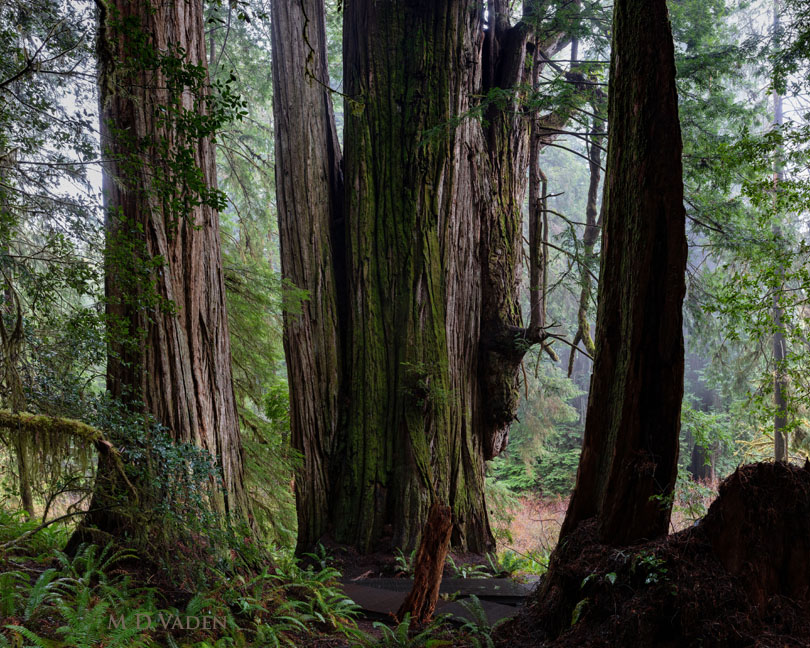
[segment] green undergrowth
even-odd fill
[[[53,525],[0,552],[0,648],[179,648],[302,647],[319,645],[318,641],[340,639],[340,645],[355,648],[426,648],[459,647],[482,648],[492,646],[492,631],[480,602],[474,597],[461,601],[472,619],[461,625],[442,615],[427,625],[417,624],[407,617],[399,623],[376,622],[362,631],[358,626],[360,608],[343,593],[339,585],[340,574],[322,548],[299,561],[290,550],[275,547],[265,550],[266,566],[259,570],[235,564],[226,570],[210,565],[206,587],[198,584],[195,591],[155,584],[155,574],[138,570],[145,563],[132,551],[94,544],[82,544],[72,557],[62,551],[72,528]],[[22,514],[0,510],[0,546],[37,527]],[[504,565],[503,557],[490,556],[488,568],[494,571]],[[474,571],[485,569],[481,565],[469,567]]]
[[[324,553],[308,556],[306,568],[288,550],[273,548],[266,551],[266,567],[257,572],[237,564],[219,573],[210,566],[209,585],[196,591],[173,590],[152,584],[152,575],[138,572],[139,557],[132,552],[93,544],[81,545],[72,557],[61,551],[68,533],[48,527],[26,541],[0,554],[0,647],[95,648],[196,648],[305,646],[314,638],[325,634],[343,636],[347,641],[364,639],[357,627],[358,607],[343,594],[338,584],[340,573],[329,565]],[[0,543],[10,541],[35,525],[18,515],[0,511]]]
[[[453,621],[451,615],[439,615],[427,624],[418,624],[412,621],[410,615],[406,614],[403,620],[397,624],[389,624],[378,622],[373,623],[375,634],[359,632],[348,645],[352,648],[494,648],[493,632],[501,622],[490,624],[485,611],[479,599],[474,595],[460,602],[467,612],[468,619],[459,625],[459,620]]]
[[[446,558],[447,569],[452,578],[518,578],[528,575],[542,575],[547,570],[548,556],[539,551],[533,551],[526,554],[514,550],[509,549],[496,553],[486,553],[486,562],[478,563],[470,563],[454,559],[452,555]],[[400,549],[395,549],[395,570],[398,574],[412,578],[413,574],[416,549],[406,556]]]

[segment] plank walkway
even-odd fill
[[[450,614],[461,620],[470,620],[470,614],[458,600],[474,594],[479,598],[490,623],[517,615],[522,602],[531,591],[533,584],[518,583],[510,579],[471,579],[449,578],[442,581],[440,589],[441,594],[454,594],[458,597],[455,601],[438,600],[436,614]],[[345,593],[367,613],[387,618],[396,613],[412,586],[411,579],[376,578],[344,582],[342,586]]]
[[[532,590],[533,584],[520,583],[508,578],[467,579],[461,578],[443,578],[440,587],[440,593],[447,594],[455,593],[467,596],[474,594],[480,597],[484,596],[491,597],[508,597],[525,598]],[[359,580],[347,582],[363,586],[393,591],[409,592],[414,581],[406,578],[366,578]]]

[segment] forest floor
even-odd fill
[[[511,550],[523,555],[540,554],[548,556],[557,544],[559,533],[568,505],[568,498],[531,495],[519,496],[518,502],[508,508],[504,521],[495,526],[499,552]],[[718,482],[700,484],[700,491],[694,491],[679,498],[674,505],[670,526],[670,533],[676,533],[693,526],[696,521],[706,513],[717,495]]]
[[[676,648],[698,646],[717,648],[797,648],[810,646],[810,462],[803,468],[784,464],[764,463],[743,466],[720,485],[719,496],[699,523],[659,539],[619,548],[600,544],[593,522],[581,524],[559,549],[543,583],[517,617],[498,630],[496,645],[505,648],[611,648],[618,645],[639,648]]]
[[[538,592],[527,598],[518,615],[490,632],[495,645],[505,648],[612,648],[617,645],[640,648],[675,648],[698,646],[717,648],[810,648],[810,549],[810,468],[769,464],[749,465],[724,482],[717,500],[718,484],[707,484],[676,500],[669,536],[621,550],[599,545],[592,525],[583,525],[569,539],[548,576],[542,599]],[[523,497],[509,510],[509,523],[497,529],[499,554],[510,551],[522,556],[548,556],[555,545],[567,506],[566,498]],[[435,629],[428,645],[453,647],[493,645],[458,624]],[[398,561],[393,557],[376,556],[346,563],[342,567],[356,579],[397,569]],[[457,576],[460,568],[473,572],[487,562],[487,556],[453,555],[454,564],[445,570],[445,577]],[[311,648],[328,648],[353,645],[336,637],[323,637]],[[379,637],[380,628],[363,619],[359,627]]]
[[[367,588],[382,585],[369,579],[387,579],[386,590],[406,591],[412,556],[382,552],[363,557],[341,546],[327,546],[309,572],[307,560],[298,566],[278,554],[285,577],[253,580],[274,605],[291,605],[297,610],[316,610],[316,599],[324,604],[323,613],[342,617],[343,623],[308,623],[306,632],[278,625],[296,648],[377,648],[381,646],[410,646],[416,648],[614,648],[692,648],[810,648],[810,468],[769,463],[744,466],[719,487],[707,484],[676,497],[669,536],[621,549],[599,544],[593,525],[583,524],[568,538],[546,574],[547,561],[556,543],[568,503],[566,498],[520,497],[499,517],[497,554],[484,555],[452,553],[444,571],[446,589],[439,604],[446,612],[467,617],[404,629],[367,601],[365,611],[341,613],[349,588],[379,603]],[[53,558],[51,547],[63,546],[63,537],[48,528],[36,536],[42,560],[17,560],[0,579],[0,594],[15,572],[27,574],[19,593],[36,591],[35,581],[50,567],[62,568]],[[65,629],[60,607],[52,602],[40,607],[30,621],[41,636],[57,638]],[[481,593],[478,618],[467,608],[470,583],[482,583],[481,577],[509,577],[524,582],[525,591],[515,598],[505,591],[514,584],[492,580],[486,587],[491,595]],[[113,571],[107,582],[117,588],[115,596],[137,600],[139,590],[125,584],[145,581],[137,566]],[[220,604],[236,592],[244,603],[251,603],[251,587],[233,587],[224,583],[205,593],[210,604]],[[23,611],[3,619],[3,599],[0,595],[0,625],[23,623]],[[191,604],[185,597],[161,602],[159,607],[183,609]],[[149,590],[165,596],[172,591],[151,580]],[[10,594],[6,606],[26,601],[18,594]],[[103,582],[81,590],[94,596]],[[69,640],[52,645],[73,648],[80,645]],[[237,646],[273,645],[250,640]],[[541,589],[528,593],[539,577]],[[198,648],[212,643],[177,644]],[[515,617],[492,625],[493,618]],[[213,645],[225,645],[230,637],[223,637]],[[500,605],[513,606],[505,616]]]
[[[545,563],[556,545],[559,533],[568,505],[568,498],[523,495],[509,507],[495,524],[498,557],[511,552],[520,560],[537,568]],[[398,557],[384,551],[369,555],[357,555],[340,546],[326,548],[332,557],[334,566],[341,571],[344,581],[361,584],[367,579],[399,577],[405,578],[403,571],[410,557],[402,555]],[[699,494],[692,493],[688,502],[681,500],[674,506],[671,529],[672,534],[692,527],[696,519],[707,511],[717,492],[717,484],[704,484]],[[451,563],[445,568],[444,579],[468,575],[477,578],[492,570],[491,562],[496,556],[451,552]],[[434,645],[459,646],[472,645],[463,634],[454,634],[458,628],[447,627],[435,631],[430,637],[450,643]],[[309,648],[328,648],[353,645],[341,636],[321,636],[300,645]],[[377,617],[358,620],[358,627],[371,636],[381,637],[380,622],[393,627],[392,618]],[[530,573],[519,568],[511,575],[518,580],[537,579],[537,571]]]

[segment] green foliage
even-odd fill
[[[12,616],[18,608],[22,608],[22,597],[21,592],[25,584],[29,582],[29,577],[25,572],[19,571],[5,571],[0,574],[0,616],[7,618]]]
[[[580,600],[575,606],[572,611],[570,626],[574,626],[580,620],[588,605],[591,600],[587,597]]]
[[[477,596],[472,595],[468,598],[460,601],[460,605],[464,607],[469,617],[461,626],[461,631],[469,634],[470,645],[476,648],[494,648],[493,631],[499,626],[506,622],[506,619],[501,619],[493,624],[489,622],[486,611]]]
[[[233,90],[234,76],[210,82],[205,62],[191,63],[184,48],[175,43],[158,46],[136,16],[120,16],[115,14],[113,6],[106,5],[105,27],[110,30],[110,37],[124,45],[122,55],[114,62],[117,85],[138,87],[144,75],[158,79],[164,91],[160,104],[150,105],[156,125],[165,135],[157,138],[151,133],[138,141],[128,130],[110,127],[120,149],[128,152],[128,156],[118,161],[126,181],[143,177],[143,165],[150,160],[160,160],[160,164],[150,164],[149,185],[138,188],[155,196],[162,210],[161,216],[169,228],[175,227],[180,220],[188,218],[194,208],[203,204],[221,210],[225,205],[224,194],[209,184],[194,155],[201,139],[215,137],[227,123],[240,120],[247,115],[246,102]]]
[[[381,635],[379,638],[363,633],[358,635],[355,639],[355,643],[351,644],[352,648],[436,648],[449,647],[453,644],[449,641],[432,637],[439,632],[446,619],[445,617],[437,617],[427,626],[417,629],[411,620],[410,614],[406,614],[402,621],[392,628],[386,624],[379,622],[374,622],[373,627],[379,631]]]
[[[183,609],[157,607],[159,591],[154,588],[133,586],[131,576],[123,566],[134,558],[131,552],[83,544],[72,558],[61,552],[56,553],[56,567],[43,571],[32,584],[26,572],[19,570],[0,571],[0,612],[18,623],[8,624],[0,635],[0,643],[23,639],[36,645],[46,645],[52,648],[80,648],[184,646],[228,646],[240,648],[250,646],[296,646],[300,637],[326,632],[339,632],[350,638],[359,636],[356,627],[357,606],[345,597],[338,584],[339,572],[328,565],[328,557],[322,552],[308,558],[316,563],[305,568],[286,550],[273,551],[269,557],[277,567],[251,573],[220,574],[212,586],[193,595]],[[211,616],[225,619],[225,631],[177,630],[172,628],[172,618]],[[152,620],[151,625],[144,622],[146,616]]]
[[[176,442],[166,429],[147,416],[137,413],[137,404],[133,407],[127,407],[102,396],[89,404],[86,418],[96,427],[105,430],[108,440],[118,449],[129,482],[138,485],[139,506],[135,508],[131,504],[129,491],[114,492],[115,499],[108,505],[114,506],[119,514],[130,520],[128,529],[123,530],[140,543],[150,547],[155,542],[154,533],[160,533],[164,541],[155,543],[156,552],[152,557],[171,571],[175,562],[171,556],[164,555],[168,547],[177,542],[189,543],[189,537],[210,538],[206,543],[199,543],[197,555],[197,568],[208,562],[204,555],[206,548],[214,554],[229,544],[228,539],[216,535],[227,533],[226,525],[221,524],[211,485],[220,481],[220,470],[209,453],[193,444]]]
[[[572,486],[577,466],[581,441],[581,430],[575,422],[579,416],[569,402],[581,394],[573,382],[567,378],[562,370],[543,360],[539,363],[537,375],[528,377],[530,385],[529,398],[521,401],[517,422],[512,425],[509,444],[506,454],[495,459],[491,464],[490,475],[515,492],[540,490],[548,494],[568,494]]]
[[[717,494],[715,490],[710,487],[692,479],[690,475],[683,470],[679,470],[678,476],[674,493],[674,500],[673,511],[682,514],[687,521],[695,522],[703,517],[707,511],[707,503],[713,500]]]
[[[284,592],[289,600],[290,610],[294,612],[296,617],[309,627],[340,632],[348,636],[356,630],[355,620],[360,608],[344,594],[337,583],[341,572],[329,566],[325,551],[321,546],[319,553],[304,556],[311,564],[305,569],[296,558],[290,557],[280,562],[273,573],[267,577],[277,583],[279,590]]]
[[[510,549],[498,554],[488,554],[487,556],[490,569],[493,575],[503,577],[512,577],[518,574],[525,574],[542,575],[547,571],[548,563],[548,556],[544,556],[538,551],[534,551],[524,554]]]
[[[264,1],[252,4],[211,2],[205,7],[214,50],[209,57],[211,77],[218,83],[228,83],[233,93],[252,99],[243,105],[244,117],[224,124],[217,137],[218,182],[228,199],[221,211],[222,250],[232,357],[233,376],[245,453],[246,481],[257,525],[269,540],[294,546],[297,521],[291,483],[299,458],[290,447],[288,391],[282,344],[282,312],[298,313],[307,293],[281,280],[279,244],[275,210],[275,183],[273,171],[272,87],[271,78],[269,4]]]
[[[92,38],[87,38],[95,17],[93,2],[66,3],[56,0],[14,0],[0,4],[0,292],[3,304],[0,314],[0,406],[69,415],[80,409],[81,395],[98,387],[98,362],[104,347],[100,316],[95,308],[100,290],[100,249],[102,237],[95,210],[98,204],[90,181],[93,162],[98,158],[95,134],[95,84],[92,72]],[[0,436],[0,456],[9,458],[5,481],[20,454],[26,459],[34,502],[48,500],[50,487],[75,468],[76,448],[70,441],[40,440],[5,429]],[[21,493],[18,474],[13,480],[17,496]]]
[[[8,611],[8,617],[19,617],[25,625],[11,624],[5,626],[11,637],[22,637],[38,646],[69,646],[73,648],[126,647],[146,646],[143,633],[137,629],[136,616],[143,604],[151,604],[151,590],[134,590],[130,585],[128,577],[115,573],[112,568],[118,563],[132,558],[133,554],[123,551],[115,551],[109,546],[101,549],[94,545],[80,546],[72,558],[61,552],[56,552],[58,567],[47,569],[39,575],[32,586],[27,578],[14,578],[13,586],[15,609]],[[60,619],[54,633],[60,637],[58,644],[35,633],[45,617]],[[127,627],[108,628],[111,613],[125,618]],[[5,579],[10,572],[5,572],[0,577]]]
[[[473,579],[488,578],[492,575],[488,570],[486,565],[476,564],[456,563],[451,556],[447,555],[446,562],[455,578],[466,578]]]
[[[395,570],[398,574],[402,574],[410,578],[413,578],[414,570],[414,562],[417,549],[412,550],[410,554],[406,556],[400,548],[395,548],[394,552],[395,558]]]
[[[64,546],[68,539],[72,527],[56,524],[44,528],[37,533],[27,537],[14,551],[29,556],[37,562],[43,562],[52,560],[54,551]],[[15,539],[39,526],[39,520],[28,519],[25,513],[21,511],[10,512],[0,507],[0,545]]]
[[[652,552],[642,552],[633,555],[630,565],[630,570],[631,574],[636,574],[644,577],[644,584],[647,585],[660,583],[667,579],[668,570],[665,559],[659,558]]]

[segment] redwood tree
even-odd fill
[[[273,78],[277,199],[283,277],[310,293],[297,312],[284,311],[284,344],[289,383],[293,387],[290,400],[290,420],[293,446],[302,453],[303,465],[295,480],[298,516],[298,536],[302,539],[318,539],[326,527],[329,507],[343,363],[338,287],[342,278],[338,271],[343,265],[342,177],[340,151],[334,122],[331,96],[325,89],[328,79],[326,60],[326,40],[322,0],[272,2]]]
[[[106,387],[112,396],[145,413],[167,428],[174,441],[192,443],[211,454],[221,471],[222,485],[214,499],[227,514],[239,518],[249,514],[243,482],[242,451],[233,391],[217,210],[218,200],[212,131],[223,114],[211,97],[206,65],[202,0],[98,2],[99,20],[98,50],[101,139],[104,154],[103,185],[106,236],[105,268],[106,311],[110,332]],[[116,517],[105,511],[88,516],[87,523],[115,533]],[[112,464],[101,457],[98,478],[118,483]],[[100,508],[109,501],[109,485],[99,485],[91,509]]]
[[[337,149],[326,71],[323,2],[316,0],[273,3],[274,98],[279,216],[284,276],[310,293],[300,313],[286,315],[285,348],[289,367],[293,439],[305,462],[295,481],[299,505],[299,547],[309,546],[326,533],[366,551],[383,538],[397,546],[413,547],[433,501],[449,503],[454,515],[453,544],[480,552],[493,546],[484,497],[484,462],[503,451],[518,402],[517,371],[528,347],[545,339],[541,321],[524,328],[518,303],[518,284],[522,239],[522,216],[530,148],[539,151],[568,117],[564,109],[541,114],[526,106],[527,91],[550,57],[568,40],[551,3],[527,2],[521,22],[511,26],[505,0],[487,2],[487,25],[480,1],[450,0],[446,2],[350,0],[344,3],[345,157]]]
[[[686,240],[681,157],[682,149],[675,82],[674,48],[665,0],[615,0],[609,104],[609,139],[604,197],[604,218],[596,332],[596,351],[583,444],[576,485],[561,534],[570,533],[581,520],[597,517],[601,542],[619,545],[667,534],[672,493],[677,474],[678,440],[683,383],[682,305],[685,289]]]

